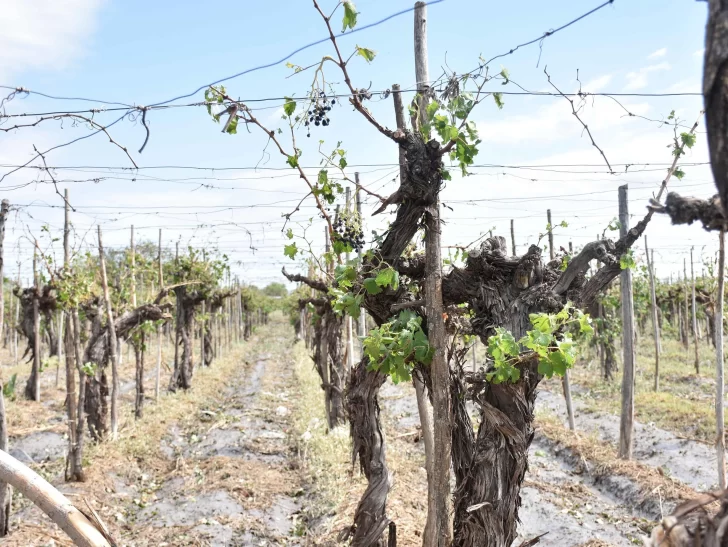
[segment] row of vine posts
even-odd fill
[[[26,399],[41,402],[42,341],[47,338],[48,354],[60,363],[65,360],[65,380],[68,447],[65,476],[66,481],[84,481],[84,444],[87,437],[93,442],[115,441],[119,433],[119,371],[122,339],[133,351],[135,366],[134,418],[141,419],[147,396],[144,391],[146,357],[155,334],[157,343],[154,400],[156,404],[164,404],[160,399],[164,332],[173,339],[174,357],[168,388],[170,392],[191,387],[195,366],[210,366],[214,359],[251,336],[254,325],[267,321],[267,312],[254,292],[233,281],[225,258],[210,259],[202,252],[190,248],[188,254],[180,256],[178,244],[175,258],[164,260],[161,229],[156,258],[145,257],[142,271],[137,270],[134,230],[132,225],[129,250],[113,266],[116,278],[112,280],[107,265],[111,253],[104,249],[102,230],[98,226],[98,259],[77,253],[73,256],[70,242],[72,205],[66,189],[62,266],[55,269],[51,257],[42,254],[37,239],[34,243],[32,287],[21,288],[19,275],[13,293],[17,299],[13,339],[16,363],[30,354],[31,370],[23,392]],[[2,477],[20,481],[21,492],[28,494],[23,473],[7,470],[18,463],[11,459],[0,464],[0,538],[9,533],[12,490]],[[7,218],[12,209],[8,200],[2,200],[0,215],[0,335],[6,341],[4,274],[4,240]],[[88,539],[97,532],[80,530],[66,514],[67,532],[81,545],[108,545]],[[8,451],[8,434],[3,393],[15,394],[4,387],[0,391],[0,451]],[[142,294],[142,304],[137,303],[137,279],[152,279]],[[27,339],[27,348],[21,358],[18,333]],[[49,485],[44,493],[50,501],[56,493]],[[195,339],[199,340],[199,357],[192,352]],[[123,275],[127,279],[129,295],[121,280]],[[154,258],[158,264],[155,275]],[[41,261],[46,271],[41,273]],[[100,279],[94,273],[98,268]]]

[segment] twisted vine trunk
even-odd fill
[[[342,358],[341,343],[344,318],[335,313],[328,299],[323,298],[314,300],[319,320],[314,326],[313,349],[314,349],[313,360],[322,383],[324,394],[327,419],[329,429],[332,429],[346,422],[346,415],[344,405],[345,397],[344,390],[348,379],[345,363]]]
[[[361,498],[357,507],[351,532],[352,536],[352,547],[384,546],[383,534],[391,522],[386,513],[386,504],[388,493],[391,487],[391,477],[386,463],[385,440],[380,421],[380,408],[378,402],[378,392],[386,380],[386,376],[376,371],[368,370],[369,360],[365,357],[353,368],[346,396],[346,403],[352,440],[353,463],[358,458],[361,469],[368,481],[368,486]]]
[[[86,414],[89,433],[91,437],[94,441],[99,442],[105,439],[109,430],[108,418],[109,414],[109,406],[108,404],[109,392],[108,380],[105,368],[102,368],[99,373],[92,376],[85,376],[85,396],[84,410]]]
[[[328,368],[328,385],[323,385],[329,405],[330,412],[329,417],[329,427],[332,429],[346,422],[344,407],[344,390],[347,379],[346,363],[343,358],[341,341],[344,322],[343,315],[337,315],[329,305],[324,322],[324,336],[327,340],[328,354],[328,361],[322,365]]]
[[[171,392],[180,389],[189,389],[191,385],[193,370],[192,342],[195,307],[204,302],[204,297],[196,292],[188,293],[187,286],[181,286],[174,289],[176,297],[176,336],[177,344],[175,350],[174,370],[170,379],[169,388]]]
[[[538,358],[532,355],[518,365],[522,377],[516,384],[495,384],[485,381],[483,374],[469,375],[470,387],[466,389],[461,360],[453,377],[451,387],[453,406],[453,459],[456,481],[454,511],[454,547],[509,547],[517,536],[518,513],[521,504],[520,489],[528,464],[528,451],[534,435],[533,423],[536,389],[541,377],[537,372]],[[465,403],[466,399],[472,400],[479,409],[481,421],[476,436]]]

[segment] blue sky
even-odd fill
[[[42,0],[7,0],[3,16],[10,31],[0,36],[0,83],[54,94],[146,105],[187,93],[212,80],[279,59],[291,51],[327,35],[322,22],[310,2],[249,3],[238,10],[205,8],[198,2],[158,3],[103,0],[70,0],[61,4]],[[555,221],[567,220],[570,226],[556,233],[557,245],[584,245],[616,215],[617,186],[629,182],[631,214],[641,216],[648,198],[664,177],[664,164],[611,176],[562,97],[506,96],[502,111],[487,99],[473,115],[483,140],[476,163],[494,165],[586,165],[594,167],[515,169],[488,167],[474,169],[470,178],[455,177],[444,191],[445,245],[465,244],[491,228],[506,236],[513,217],[521,251],[545,229],[545,209],[552,208]],[[155,239],[160,226],[167,246],[176,241],[221,249],[237,262],[235,270],[247,282],[262,284],[279,279],[280,266],[289,262],[282,254],[281,214],[290,211],[305,193],[302,181],[288,171],[94,170],[58,170],[54,174],[61,181],[104,178],[97,182],[66,182],[78,211],[74,216],[77,247],[93,243],[92,229],[101,222],[110,246],[125,245],[130,224],[136,225],[139,239]],[[493,69],[507,68],[513,80],[529,90],[549,90],[543,67],[565,93],[577,90],[576,70],[586,91],[620,93],[699,92],[706,5],[698,1],[619,1],[542,42],[493,63]],[[430,74],[435,79],[445,66],[460,74],[475,67],[481,54],[487,59],[559,26],[599,3],[567,1],[504,3],[447,0],[429,7],[428,28]],[[278,155],[262,156],[266,138],[258,132],[223,135],[201,107],[150,112],[151,139],[142,155],[136,152],[145,138],[142,126],[127,119],[111,128],[113,138],[127,147],[139,166],[254,167],[261,159],[265,168],[284,167]],[[316,166],[319,138],[331,149],[341,139],[353,171],[360,170],[363,183],[385,195],[395,189],[397,149],[347,106],[334,109],[331,126],[298,139],[304,146],[303,165]],[[593,97],[583,107],[582,116],[611,163],[670,163],[671,129],[630,116],[610,98]],[[383,90],[396,83],[409,90],[414,84],[411,12],[381,25],[339,40],[345,55],[359,44],[378,53],[371,66],[359,58],[351,64],[355,86]],[[39,171],[25,169],[0,182],[1,195],[22,206],[7,231],[10,247],[28,270],[31,247],[23,234],[39,235],[43,222],[60,228],[62,213],[45,205],[63,205],[48,183],[10,189],[36,179]],[[698,255],[712,256],[716,243],[698,227],[671,227],[665,218],[656,218],[648,230],[659,273],[677,272],[692,245]],[[87,129],[52,120],[39,126],[0,134],[0,164],[15,165],[30,160],[34,144],[42,150],[89,133]],[[226,84],[231,94],[246,99],[303,95],[310,84],[310,71],[291,77],[291,70],[281,65],[244,76]],[[49,166],[132,166],[125,155],[100,135],[48,154]],[[700,116],[701,97],[625,97],[619,100],[629,111],[659,120],[674,109],[687,126]],[[94,102],[56,101],[33,96],[7,103],[7,114],[103,106]],[[684,193],[707,196],[714,192],[708,167],[686,167],[687,176],[672,187]],[[358,1],[361,26],[413,5],[408,1]],[[281,101],[250,103],[260,120],[274,128],[280,125]],[[333,52],[327,43],[297,54],[290,62],[306,66]],[[391,99],[371,102],[370,108],[385,125],[394,125]],[[708,156],[703,133],[685,162],[704,162]],[[309,200],[293,218],[304,223],[315,213]],[[325,72],[337,90],[344,91],[340,75],[330,68]],[[314,218],[315,247],[322,246],[323,225]],[[390,217],[383,216],[368,227],[381,229]],[[513,85],[501,87],[494,81],[491,90],[518,91]],[[96,115],[100,122],[116,119],[109,112]],[[200,93],[180,103],[203,100]],[[335,4],[327,1],[322,7],[328,13]],[[365,204],[365,217],[375,205]],[[249,250],[249,236],[258,250]]]

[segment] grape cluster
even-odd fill
[[[310,127],[312,124],[316,126],[328,126],[330,123],[329,113],[336,102],[335,98],[329,99],[324,91],[319,91],[319,94],[312,109],[308,111],[307,115],[308,117],[304,124],[308,128],[307,137],[310,137]]]
[[[336,240],[349,245],[354,252],[363,249],[365,243],[363,231],[353,219],[347,218],[345,219],[341,217],[336,218],[333,225]]]

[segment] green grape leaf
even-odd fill
[[[298,249],[295,242],[284,246],[284,255],[288,257],[293,260],[298,252]]]
[[[362,283],[368,294],[373,295],[377,295],[383,291],[377,283],[375,278],[368,278],[364,279]]]
[[[343,25],[342,32],[346,32],[347,28],[353,30],[356,25],[357,21],[358,12],[356,10],[354,3],[349,0],[343,2],[344,12],[343,20],[342,21]]]
[[[682,145],[690,149],[693,147],[696,141],[696,135],[693,133],[684,132],[680,134],[680,138]]]
[[[376,283],[380,286],[390,286],[394,283],[396,271],[391,268],[385,268],[378,273],[375,279]]]
[[[370,49],[361,47],[360,48],[357,44],[356,49],[357,54],[364,58],[367,62],[371,63],[376,56],[376,52]]]
[[[295,102],[292,98],[286,97],[285,98],[284,111],[287,117],[288,116],[289,117],[295,112],[296,108],[296,100]]]
[[[492,94],[496,105],[498,109],[502,109],[504,105],[503,97],[502,93],[498,92]]]

